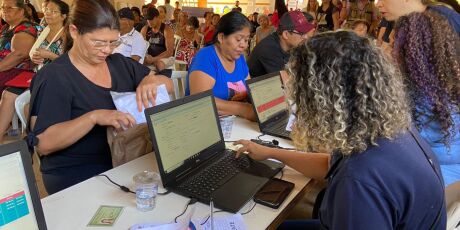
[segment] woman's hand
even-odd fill
[[[147,76],[141,81],[136,90],[136,99],[139,113],[140,112],[141,112],[143,107],[148,109],[150,101],[152,107],[155,105],[156,96],[157,92],[157,87],[159,84],[159,80],[154,74],[150,74]]]
[[[102,126],[112,126],[118,131],[128,128],[133,127],[136,123],[136,122],[133,116],[127,113],[125,113],[115,110],[106,110],[100,109],[102,110],[95,110],[91,112],[90,117],[92,119],[93,123]]]
[[[35,64],[39,65],[42,64],[43,64],[45,58],[41,56],[40,51],[38,51],[38,48],[33,54],[31,61]]]
[[[247,152],[250,157],[255,160],[262,161],[260,160],[265,160],[269,158],[271,158],[269,154],[270,148],[265,146],[263,146],[248,140],[239,140],[233,143],[233,145],[243,145],[237,150],[236,155],[238,158],[243,152]]]

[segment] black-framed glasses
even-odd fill
[[[303,33],[293,30],[288,32],[299,35],[302,37],[306,35],[308,33]]]

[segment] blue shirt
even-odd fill
[[[434,5],[436,6],[431,6],[428,8],[432,9],[440,14],[446,18],[449,22],[449,23],[458,35],[460,35],[460,14],[453,10],[447,7],[439,5]]]
[[[194,71],[201,71],[212,77],[215,81],[213,92],[214,96],[223,100],[245,101],[247,97],[247,91],[245,81],[248,75],[248,68],[244,57],[242,54],[235,62],[235,67],[232,73],[227,72],[221,62],[216,52],[214,44],[201,49],[200,50],[193,59],[189,69],[189,73],[186,79],[187,85],[185,94],[190,96],[189,83],[189,75]]]
[[[344,158],[335,172],[329,179],[328,185],[319,212],[319,218],[323,229],[351,229],[355,230],[364,229],[428,229],[434,223],[439,212],[441,213],[439,221],[433,229],[446,229],[446,212],[444,202],[444,192],[442,179],[440,175],[439,166],[428,145],[420,138],[420,143],[426,150],[429,157],[433,159],[435,171],[411,134],[407,132],[392,140],[382,139],[377,140],[378,146],[372,146],[362,153],[357,153]],[[338,155],[334,155],[333,162],[337,159]]]
[[[431,121],[430,117],[433,116],[431,112],[418,106],[417,110],[419,114],[418,123],[418,127],[421,135],[427,142],[430,146],[437,158],[441,165],[441,169],[442,173],[446,186],[450,184],[460,180],[460,130],[457,128],[456,133],[450,141],[448,146],[441,142],[443,135],[442,130],[439,123],[435,121]],[[460,114],[452,114],[451,116],[453,120],[455,127],[460,127]]]

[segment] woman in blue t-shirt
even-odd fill
[[[244,81],[249,78],[248,68],[244,57],[244,53],[248,46],[250,35],[251,24],[247,18],[242,14],[238,12],[230,12],[222,17],[217,26],[214,36],[214,44],[204,48],[199,51],[192,61],[187,78],[187,84],[186,95],[193,94],[211,89],[216,99],[217,108],[220,115],[236,115],[251,120],[256,119],[252,106],[247,101],[247,91]]]
[[[442,5],[426,5],[424,0],[401,1],[397,0],[381,0],[377,5],[385,20],[396,20],[394,50],[395,58],[403,70],[405,79],[414,107],[412,111],[415,123],[422,137],[428,142],[438,158],[446,186],[460,180],[460,55],[460,15],[454,11]]]

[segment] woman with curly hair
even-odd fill
[[[460,21],[460,15],[446,7],[435,5],[427,5],[420,0],[401,1],[397,0],[380,0],[378,5],[384,17],[388,20],[397,20],[395,31],[395,41],[393,51],[395,58],[400,65],[405,78],[413,106],[412,113],[413,119],[422,136],[429,144],[438,158],[446,186],[460,180],[460,36],[460,31],[456,32],[449,20],[453,22]]]
[[[429,225],[436,229],[445,229],[446,219],[444,203],[444,188],[438,164],[430,148],[424,144],[415,129],[410,128],[411,116],[401,75],[386,58],[384,54],[367,39],[360,37],[349,31],[341,31],[333,33],[325,33],[317,35],[295,49],[288,64],[288,70],[292,78],[287,84],[289,97],[297,104],[296,119],[291,136],[298,151],[281,150],[265,147],[246,140],[240,140],[235,144],[242,144],[237,153],[248,152],[249,156],[257,160],[272,158],[279,160],[310,178],[319,180],[328,179],[328,185],[319,212],[319,222],[314,222],[324,229],[401,229],[409,227],[415,229],[426,229]],[[301,225],[306,223],[298,221],[294,223],[285,222],[282,227],[289,229],[295,229],[291,224]]]

